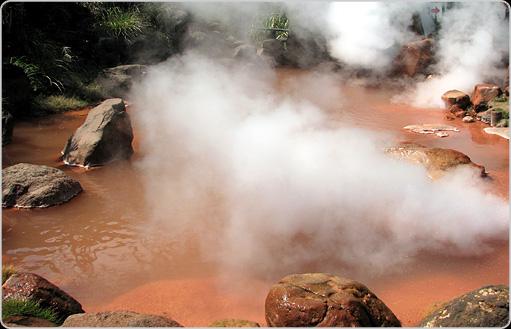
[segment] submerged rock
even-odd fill
[[[465,93],[461,91],[457,90],[452,90],[445,92],[441,97],[445,104],[446,108],[450,108],[453,105],[457,105],[462,109],[466,109],[470,104],[470,96]]]
[[[462,121],[466,123],[471,123],[475,121],[475,119],[471,116],[467,116],[463,117]]]
[[[438,132],[446,131],[450,131],[459,132],[459,129],[455,127],[449,125],[441,124],[421,124],[417,125],[409,125],[402,128],[408,130],[410,130],[409,131],[422,134],[434,134]]]
[[[3,295],[3,300],[11,298],[25,300],[29,299],[34,301],[44,308],[50,308],[54,310],[59,318],[63,319],[73,314],[84,312],[80,303],[68,294],[53,284],[37,274],[29,273],[15,273],[8,278],[2,287]]]
[[[162,316],[146,314],[142,314],[129,311],[113,311],[109,312],[87,313],[71,315],[64,322],[62,326],[65,327],[181,327],[183,326],[171,319]]]
[[[75,132],[69,139],[62,153],[62,159],[67,164],[87,167],[103,165],[116,160],[129,158],[133,153],[132,143],[133,137],[132,127],[128,114],[125,109],[125,105],[122,99],[108,99],[90,111],[85,121]]]
[[[420,326],[429,327],[504,327],[508,324],[509,314],[509,290],[508,286],[499,285],[495,286],[488,286],[477,289],[459,297],[445,304],[427,316],[421,321]]]
[[[343,327],[362,326],[376,327],[385,326],[401,326],[400,322],[388,307],[380,300],[365,286],[361,283],[329,274],[319,273],[312,273],[308,274],[297,274],[286,276],[271,288],[265,303],[265,314],[268,325],[275,327],[329,326],[339,326]]]
[[[490,84],[482,83],[484,84],[477,84],[474,88],[472,95],[472,102],[474,107],[478,112],[482,110],[486,110],[488,102],[492,101],[496,97],[502,94],[502,91],[498,85]]]
[[[210,327],[260,327],[260,325],[256,322],[246,320],[234,319],[226,319],[222,320],[219,320],[215,321],[208,326]]]
[[[62,171],[55,168],[39,165],[21,163],[6,168],[2,170],[2,207],[13,207],[26,208],[47,207],[57,205],[68,201],[83,190],[79,182],[68,176]]]
[[[404,144],[397,147],[387,148],[385,152],[399,159],[405,160],[422,165],[426,168],[430,177],[434,179],[442,177],[447,172],[458,167],[463,166],[470,168],[474,170],[483,177],[486,176],[485,168],[472,162],[468,156],[458,151],[450,149],[434,148],[428,148],[421,145],[413,144]]]

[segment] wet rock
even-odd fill
[[[63,171],[55,168],[39,165],[21,163],[6,168],[2,170],[2,207],[13,207],[26,208],[47,207],[57,205],[68,201],[83,190],[79,182],[66,175]]]
[[[68,294],[39,275],[31,273],[15,273],[9,277],[2,287],[3,295],[3,300],[11,298],[24,300],[29,299],[39,303],[40,307],[53,309],[59,317],[63,319],[73,314],[84,312],[80,303]]]
[[[456,150],[439,148],[430,148],[415,144],[404,144],[399,146],[385,149],[386,153],[400,159],[419,164],[425,167],[430,177],[434,179],[442,177],[451,170],[461,167],[467,167],[473,170],[483,177],[486,176],[485,168],[472,162],[468,156]]]
[[[456,118],[456,116],[454,114],[450,113],[449,113],[445,115],[445,119],[451,121],[455,120]]]
[[[462,121],[466,123],[471,123],[475,121],[475,119],[471,116],[467,116],[463,117]]]
[[[256,322],[246,320],[234,319],[226,319],[222,320],[219,320],[215,321],[208,326],[210,327],[260,327],[260,325]]]
[[[492,111],[491,109],[489,110],[477,113],[476,118],[485,123],[490,124],[491,119],[491,115]]]
[[[10,112],[9,112],[4,109],[3,111],[2,109],[2,145],[6,145],[10,143],[12,140],[13,131],[14,125],[14,119]]]
[[[314,67],[323,63],[330,61],[331,59],[328,52],[327,41],[323,36],[300,27],[294,27],[293,31],[289,31],[289,35],[286,41],[286,47],[283,54],[282,63],[288,66],[302,68],[307,68]]]
[[[3,323],[8,327],[57,327],[58,325],[48,320],[40,318],[29,316],[16,315],[14,316],[10,316],[4,319],[3,318]]]
[[[494,134],[509,140],[509,128],[507,127],[503,128],[491,127],[493,128],[488,127],[483,129],[486,133],[490,134]]]
[[[450,136],[449,135],[449,134],[445,132],[436,132],[435,135],[442,138]]]
[[[415,133],[426,134],[434,134],[441,131],[450,131],[459,132],[459,129],[455,127],[449,125],[441,124],[421,124],[417,125],[408,125],[402,128],[408,130]]]
[[[470,96],[465,93],[458,90],[452,90],[445,92],[441,97],[444,102],[446,106],[446,108],[450,108],[453,105],[457,105],[462,109],[466,109],[470,104]]]
[[[276,65],[282,64],[284,61],[284,47],[282,41],[274,39],[267,39],[262,42],[262,48],[258,52],[261,56],[269,58],[273,60]]]
[[[496,286],[486,286],[468,293],[452,300],[433,312],[422,320],[420,326],[427,327],[504,327],[508,324],[509,314],[509,291],[508,286],[498,285]]]
[[[123,65],[105,69],[102,72],[95,81],[101,88],[102,93],[104,98],[113,97],[124,97],[130,90],[134,82],[140,81],[147,71],[147,66],[138,64],[131,64],[127,65]]]
[[[90,111],[85,121],[75,132],[69,139],[62,153],[62,159],[67,164],[87,167],[103,165],[116,160],[129,158],[133,153],[133,149],[131,143],[133,139],[133,135],[131,123],[128,115],[125,109],[125,105],[122,99],[108,99]]]
[[[257,57],[257,51],[256,47],[248,44],[244,44],[237,46],[234,50],[233,58],[243,60],[252,60]]]
[[[171,319],[162,316],[146,314],[142,314],[129,311],[113,311],[109,312],[87,313],[71,315],[64,322],[62,326],[65,327],[181,327],[183,326]]]
[[[404,74],[410,76],[414,76],[418,74],[428,74],[427,69],[429,65],[433,63],[433,39],[429,38],[425,38],[425,39],[414,41],[407,44],[402,47],[394,63],[397,73]]]
[[[499,86],[493,84],[489,84],[483,83],[485,84],[477,84],[475,87],[471,98],[473,105],[477,112],[482,110],[486,110],[487,106],[487,103],[494,99],[496,97],[502,94],[502,91]]]
[[[268,326],[287,327],[318,326],[341,326],[345,327],[356,326],[368,326],[372,327],[387,326],[400,326],[400,322],[382,301],[364,285],[358,282],[328,274],[320,273],[312,273],[310,274],[297,274],[286,276],[273,286],[268,294],[265,304],[265,314]]]

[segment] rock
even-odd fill
[[[3,323],[8,327],[57,327],[58,325],[48,320],[31,316],[16,315],[14,316],[10,316],[3,319]]]
[[[492,101],[496,97],[502,94],[502,91],[499,86],[492,84],[488,84],[485,83],[481,84],[477,84],[474,88],[471,99],[474,107],[478,113],[482,110],[486,110],[488,102]]]
[[[462,121],[466,123],[471,123],[475,121],[475,119],[471,116],[467,116],[463,117]]]
[[[29,299],[39,303],[42,308],[51,308],[56,312],[57,316],[63,319],[73,314],[84,312],[80,303],[65,292],[39,275],[31,273],[15,273],[8,278],[2,287],[3,293],[3,300],[11,298],[20,299],[24,300]]]
[[[243,44],[238,46],[234,49],[234,51],[233,58],[241,60],[252,60],[256,58],[257,58],[257,51],[256,47],[248,44]]]
[[[57,205],[68,201],[83,190],[79,182],[66,175],[63,171],[55,168],[39,165],[21,163],[6,168],[2,170],[2,207],[34,208],[38,207],[42,208]]]
[[[116,160],[129,158],[133,153],[133,149],[131,143],[133,139],[133,134],[130,119],[125,109],[125,105],[122,99],[108,99],[90,111],[85,121],[75,132],[69,139],[62,153],[62,159],[66,164],[87,167],[103,165]]]
[[[449,125],[441,124],[422,124],[418,125],[408,125],[402,128],[408,130],[415,133],[426,134],[433,134],[442,131],[450,131],[459,132],[459,129],[455,127]]]
[[[509,314],[509,290],[508,286],[498,285],[496,286],[486,286],[463,295],[448,302],[427,316],[421,321],[420,326],[427,327],[504,327],[508,324]]]
[[[454,114],[455,113],[462,111],[465,112],[465,110],[458,105],[456,104],[449,106],[449,112]]]
[[[162,316],[146,314],[142,314],[129,311],[111,311],[109,312],[90,313],[76,314],[68,317],[61,326],[66,327],[181,327],[183,326],[171,319]]]
[[[234,319],[226,319],[222,320],[219,320],[215,321],[208,326],[210,327],[260,327],[260,325],[256,322],[246,320]]]
[[[489,110],[477,113],[476,117],[481,121],[485,123],[490,124],[491,118],[491,114],[493,110]]]
[[[297,274],[286,276],[273,286],[267,296],[265,304],[265,314],[268,326],[277,327],[329,326],[349,327],[354,326],[367,326],[371,327],[388,326],[400,326],[400,322],[382,301],[364,285],[358,282],[328,274],[320,273],[312,273],[308,274]]]
[[[131,64],[129,65],[123,65],[105,69],[102,72],[96,79],[95,82],[100,86],[104,97],[124,97],[130,90],[134,82],[140,81],[147,71],[147,66],[138,64]]]
[[[486,133],[490,134],[494,134],[509,140],[509,128],[507,127],[503,128],[491,127],[493,128],[488,127],[483,129]]]
[[[12,140],[13,131],[14,125],[14,119],[10,112],[6,111],[8,110],[3,109],[2,112],[2,145],[6,145],[10,143]]]
[[[331,60],[328,51],[327,40],[322,36],[316,33],[314,33],[302,27],[294,26],[292,31],[290,31],[286,42],[286,46],[283,54],[282,63],[288,66],[302,68],[308,68],[322,64]]]
[[[449,108],[453,105],[458,105],[460,108],[465,109],[470,105],[470,96],[458,90],[451,90],[446,92],[441,97],[444,102],[446,106],[446,108]]]
[[[445,132],[436,132],[435,135],[442,138],[450,136],[449,135],[449,134]]]
[[[433,63],[433,39],[429,38],[425,38],[425,39],[414,41],[404,45],[401,49],[394,63],[396,72],[410,76],[414,76],[418,74],[428,74],[427,69],[429,65]]]
[[[387,148],[385,152],[399,159],[407,160],[407,161],[419,164],[425,167],[428,172],[428,175],[433,179],[439,178],[443,176],[451,170],[462,166],[470,168],[476,172],[482,177],[486,176],[485,168],[472,162],[468,156],[456,150],[439,148],[429,148],[416,144],[403,144],[396,147]]]
[[[270,58],[271,59],[278,65],[283,63],[284,61],[284,49],[283,42],[279,40],[273,39],[267,39],[262,42],[262,47],[260,51],[258,52],[261,56]]]
[[[445,115],[445,119],[451,121],[455,120],[456,118],[456,116],[454,114],[450,113],[449,113]]]

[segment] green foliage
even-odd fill
[[[287,40],[289,36],[289,20],[284,11],[284,7],[274,5],[269,7],[267,12],[263,14],[257,15],[255,17],[251,27],[251,39],[259,43],[266,39],[275,39],[283,41]]]
[[[3,265],[2,268],[2,284],[12,275],[16,273],[14,266],[10,265]],[[3,98],[2,101],[4,101]]]
[[[110,36],[123,39],[129,41],[136,37],[138,35],[142,33],[143,29],[146,25],[140,12],[137,7],[129,8],[125,9],[117,6],[113,6],[109,7],[103,7],[98,12],[98,22],[96,26],[106,34]]]
[[[505,94],[501,94],[501,95],[494,98],[494,101],[497,102],[507,102],[508,100],[508,99]]]
[[[45,319],[52,322],[60,325],[63,321],[57,316],[56,312],[50,309],[41,307],[37,302],[30,300],[24,300],[14,299],[10,298],[12,299],[3,300],[2,307],[2,318],[5,322],[5,319],[11,316],[19,315],[26,316],[30,316]]]
[[[86,106],[89,104],[84,100],[71,96],[57,95],[52,95],[48,96],[39,96],[35,98],[34,103],[35,108],[44,111],[44,112],[55,113],[81,108]]]
[[[47,74],[43,71],[39,65],[29,61],[24,55],[20,57],[10,57],[9,63],[22,69],[29,81],[31,86],[34,91],[41,91],[47,89],[56,88],[59,92],[63,92],[64,86],[60,80]]]

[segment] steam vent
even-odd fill
[[[509,206],[509,75],[510,7],[503,1],[304,1],[299,2],[223,1],[4,2],[2,8],[2,324],[11,327],[505,327],[509,319]]]

